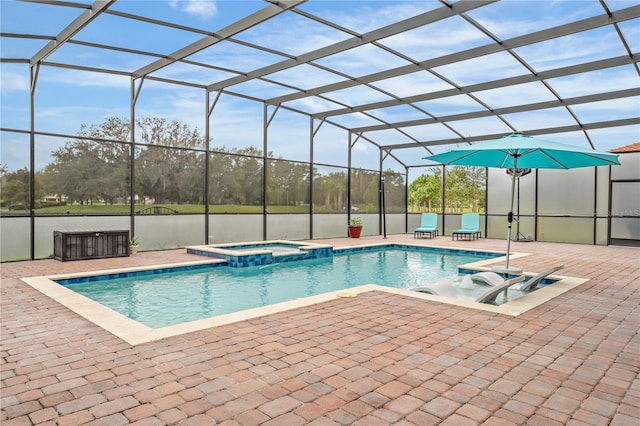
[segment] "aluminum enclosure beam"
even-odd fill
[[[439,116],[436,118],[430,118],[391,123],[387,124],[352,128],[351,130],[355,132],[367,132],[416,126],[432,124],[487,117],[496,115],[500,115],[554,108],[590,103],[636,96],[640,96],[640,86],[639,88],[620,90],[557,100],[527,104],[510,107],[499,108],[491,110],[481,110],[468,113],[454,114],[446,116]]]
[[[287,60],[255,70],[243,75],[227,79],[209,86],[208,90],[213,91],[225,88],[267,75],[300,65],[357,47],[422,26],[439,21],[494,2],[498,0],[476,0],[478,1],[458,2],[449,7],[444,6],[434,11],[430,11],[385,27],[364,34],[360,37],[354,37],[301,55],[293,59]],[[271,104],[277,104],[281,102],[267,102]]]
[[[202,39],[182,48],[167,56],[166,58],[160,59],[133,72],[134,78],[145,76],[162,68],[170,64],[185,58],[230,37],[248,29],[284,12],[289,9],[307,1],[308,0],[283,0],[271,5],[240,20],[212,35],[207,36]]]
[[[605,124],[588,122],[602,118],[584,115],[571,105],[583,105],[610,100],[640,96],[640,86],[633,81],[614,86],[612,91],[603,86],[598,94],[576,92],[575,97],[565,98],[559,94],[552,79],[583,74],[606,69],[628,75],[634,70],[638,77],[639,53],[629,37],[634,34],[627,29],[640,21],[640,3],[632,2],[615,11],[604,0],[598,2],[585,19],[568,17],[552,29],[537,25],[531,30],[525,29],[516,36],[503,40],[474,18],[477,11],[491,13],[497,0],[442,0],[419,11],[359,30],[348,22],[333,22],[331,15],[320,14],[316,16],[313,7],[300,7],[306,0],[264,0],[265,5],[250,8],[235,21],[228,21],[220,32],[205,27],[197,28],[166,20],[159,20],[146,15],[145,11],[135,14],[126,12],[116,0],[89,0],[83,3],[51,0],[26,0],[26,3],[50,5],[70,13],[72,24],[61,23],[58,35],[34,33],[0,32],[1,41],[13,38],[43,40],[33,52],[12,49],[25,57],[0,57],[0,64],[26,64],[138,78],[220,93],[285,109],[357,134],[372,145],[389,153],[395,148],[417,147],[419,152],[440,141],[422,141],[409,131],[412,126],[441,124],[450,131],[450,144],[471,141],[459,127],[461,120],[494,117],[506,124],[508,130],[516,131],[508,115],[564,107],[575,121],[562,128],[581,132],[592,147],[588,130]],[[519,56],[519,48],[571,35],[586,36],[604,30],[616,33],[625,50],[621,53],[614,37],[609,40],[613,57],[575,58],[568,67],[559,62],[540,72]],[[453,21],[466,20],[486,39],[432,58],[419,49],[410,54],[385,45],[386,38],[403,34],[412,35],[415,28],[429,32],[446,19]],[[172,29],[184,32],[197,42],[181,44],[173,53],[163,54],[159,43],[149,45],[150,51],[135,49],[136,44],[109,45],[97,41],[110,39],[94,38],[92,31],[102,25],[116,25],[110,16]],[[251,28],[258,29],[272,20],[277,24],[288,16],[313,22],[339,32],[340,42],[329,41],[297,56],[278,44],[244,36],[244,31]],[[468,84],[438,73],[438,67],[472,59],[489,60],[487,54],[511,54],[522,67],[522,75],[496,79],[488,74],[478,83]],[[223,40],[270,54],[261,67],[244,72],[231,61],[198,62],[188,56]],[[319,60],[342,55],[348,63],[350,50],[362,46],[379,48],[405,61],[405,66],[385,65],[370,74],[364,75]],[[512,87],[533,82],[545,87],[548,93],[531,101],[519,101],[497,108],[482,100],[477,92]],[[378,86],[376,82],[413,73],[428,73],[451,86],[434,92],[416,90],[399,94],[390,86]],[[309,89],[293,80],[278,81],[270,78],[271,74],[295,68],[302,63],[332,74],[334,83]],[[142,57],[144,67],[133,61],[113,62],[115,69],[101,68],[99,62],[78,59],[66,62],[61,54],[77,46],[101,56],[99,49]],[[214,69],[228,74],[213,84],[198,77],[200,72],[185,73],[184,81],[153,74],[164,67],[176,67],[182,64],[193,65],[195,71]],[[480,108],[460,113],[423,106],[419,102],[448,98],[464,94],[480,104]],[[334,90],[359,87],[374,90],[385,96],[374,102],[369,98],[351,103],[348,96],[331,98]],[[386,118],[384,108],[404,106],[417,112],[397,121]],[[391,145],[383,145],[372,132],[389,129],[395,131]],[[543,134],[543,122],[522,130],[530,134]],[[259,83],[259,91],[245,89],[241,84],[249,81]],[[299,100],[319,100],[313,106],[289,102]],[[607,122],[629,126],[636,123],[632,119]],[[289,29],[282,25],[283,41],[288,41]],[[637,116],[637,111],[619,113],[621,117]],[[47,57],[55,52],[51,58],[61,56],[58,62],[50,62]],[[233,85],[239,85],[237,93],[233,91]]]
[[[620,22],[640,17],[640,6],[633,6],[614,12],[611,17],[605,14],[560,26],[516,37],[503,41],[502,44],[493,43],[421,62],[417,65],[408,65],[360,77],[355,81],[349,80],[310,89],[302,93],[296,93],[268,99],[268,103],[277,104],[334,91],[350,88],[358,85],[400,76],[422,70],[434,68],[503,51],[507,49],[512,49],[592,29],[611,24],[615,22]],[[346,111],[341,111],[334,114],[353,112],[354,108]],[[316,119],[323,114],[316,114]]]
[[[396,99],[361,105],[354,107],[329,111],[313,114],[314,118],[320,118],[347,114],[402,105],[409,103],[419,102],[453,96],[523,84],[566,76],[620,66],[633,64],[640,61],[640,58],[631,58],[627,56],[621,56],[612,58],[560,68],[553,69],[535,74],[528,74],[475,84],[458,88],[447,89],[439,91],[418,95],[403,98],[401,102]]]
[[[91,6],[91,8],[84,11],[73,21],[56,36],[55,40],[52,40],[48,43],[30,59],[30,65],[32,66],[42,61],[66,42],[78,32],[88,25],[92,21],[116,1],[117,0],[96,0]]]

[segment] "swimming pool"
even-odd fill
[[[449,305],[516,317],[588,281],[587,278],[556,276],[559,280],[550,285],[540,288],[517,299],[497,306],[489,304],[437,296],[413,291],[374,284],[363,285],[346,290],[340,290],[241,311],[158,328],[151,328],[135,320],[131,319],[60,284],[62,282],[75,283],[107,280],[120,277],[157,275],[169,272],[184,271],[188,269],[214,268],[218,265],[226,265],[223,259],[209,259],[203,260],[192,260],[179,263],[142,266],[89,272],[78,272],[43,276],[19,277],[24,283],[104,330],[132,345],[136,345],[207,329],[255,319],[262,316],[287,312],[294,309],[304,309],[320,303],[334,303],[346,296],[343,304],[350,304],[352,296],[357,305],[360,294],[368,294],[372,292],[382,292],[394,297],[414,299],[415,303],[440,304],[439,309],[446,309]],[[479,252],[475,250],[466,251],[459,248],[438,247],[420,244],[393,243],[350,245],[347,250],[340,248],[336,249],[336,254],[375,251],[384,248],[399,248],[405,250],[434,250],[447,253],[468,254],[484,254],[486,258],[460,267],[460,273],[470,273],[480,270],[489,270],[495,263],[504,260],[504,253],[487,251]],[[523,258],[531,254],[513,252],[511,258]],[[534,276],[537,272],[525,272],[527,276]]]
[[[368,284],[378,284],[392,288],[407,289],[443,279],[455,280],[461,265],[501,256],[494,253],[386,246],[334,251],[334,255],[329,257],[240,268],[231,268],[222,263],[161,270],[155,270],[57,280],[62,285],[149,327],[158,328],[240,311]],[[465,289],[470,299],[482,292],[483,288]]]

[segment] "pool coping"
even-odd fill
[[[376,284],[369,284],[280,303],[155,329],[142,324],[65,287],[54,280],[137,271],[220,263],[224,260],[208,259],[207,260],[96,271],[20,278],[25,283],[91,322],[132,345],[137,345],[187,333],[232,323],[346,297],[356,297],[360,294],[372,291],[380,291],[435,302],[448,304],[513,316],[517,316],[589,280],[588,279],[554,275],[549,276],[559,281],[517,299],[498,306],[388,287]],[[505,255],[482,260],[464,265],[458,265],[459,269],[482,271],[491,269],[486,265],[505,260]],[[460,248],[403,244],[417,247],[460,251]],[[342,247],[340,249],[383,246],[391,245],[386,243]],[[527,253],[512,253],[510,259],[531,255]],[[490,250],[462,250],[489,253],[495,252]],[[525,275],[531,276],[536,274],[524,271]]]

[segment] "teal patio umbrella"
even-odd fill
[[[463,148],[457,149],[423,158],[447,165],[492,167],[496,168],[511,169],[512,182],[510,211],[508,217],[507,249],[506,256],[506,268],[509,269],[509,260],[515,186],[517,169],[535,169],[539,168],[554,169],[565,169],[612,165],[619,165],[618,155],[609,153],[586,149],[575,146],[558,143],[535,138],[518,133],[514,133],[499,139],[476,143]]]

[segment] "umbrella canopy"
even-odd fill
[[[535,138],[518,133],[515,133],[498,139],[479,143],[424,158],[447,165],[476,166],[512,169],[511,210],[508,215],[507,251],[506,256],[506,268],[509,269],[509,256],[511,237],[511,224],[513,220],[513,210],[515,183],[518,169],[532,169],[536,168],[563,169],[612,165],[619,165],[618,155],[609,153],[585,149],[575,146],[558,143]]]
[[[533,168],[566,169],[585,167],[609,165],[619,165],[618,155],[609,153],[585,149],[575,146],[552,142],[515,133],[499,139],[478,143],[425,158],[444,164],[454,165],[478,166],[510,169],[519,168]]]

